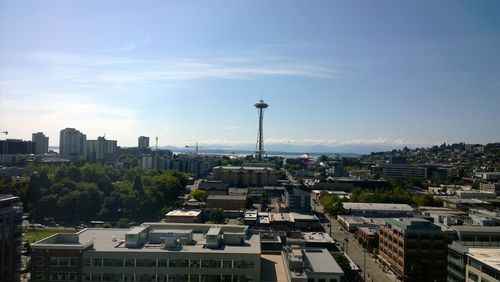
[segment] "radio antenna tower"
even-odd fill
[[[270,106],[262,100],[259,101],[259,102],[254,105],[258,110],[259,114],[259,128],[257,137],[256,152],[256,157],[258,161],[262,161],[262,155],[265,151],[264,150],[263,127],[264,110]]]

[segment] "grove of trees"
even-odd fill
[[[11,193],[20,197],[24,206],[24,211],[31,214],[32,220],[39,222],[72,224],[85,223],[93,220],[118,221],[123,225],[127,222],[153,220],[157,220],[163,216],[165,212],[176,206],[178,197],[184,194],[188,179],[188,175],[174,171],[143,170],[139,168],[122,169],[118,170],[107,166],[92,164],[86,164],[82,166],[51,166],[45,165],[33,168],[36,172],[29,177],[18,180],[0,180],[0,190],[5,193]]]

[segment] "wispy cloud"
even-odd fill
[[[299,61],[292,58],[275,57],[267,55],[243,54],[239,56],[216,57],[206,56],[194,56],[186,58],[140,57],[133,57],[112,55],[108,56],[88,54],[57,53],[51,52],[37,52],[27,55],[27,59],[37,61],[39,69],[33,78],[40,77],[59,78],[67,83],[76,83],[80,84],[111,86],[117,84],[123,85],[140,84],[146,86],[155,83],[181,81],[188,81],[204,79],[253,79],[261,77],[278,76],[288,76],[327,79],[336,78],[343,73],[339,70],[315,63]],[[74,77],[67,81],[68,72]],[[30,72],[23,75],[30,76]]]
[[[119,135],[121,139],[135,140],[133,135],[140,131],[135,121],[136,112],[133,104],[125,103],[116,103],[128,94],[149,93],[148,88],[165,89],[191,86],[191,82],[202,80],[247,80],[274,77],[296,77],[314,79],[334,79],[343,74],[340,70],[314,62],[253,52],[221,56],[199,55],[173,59],[166,57],[144,56],[126,56],[118,51],[108,54],[86,54],[55,52],[34,52],[21,55],[9,64],[2,64],[0,71],[0,120],[14,133],[11,128],[16,128],[18,136],[28,136],[35,126],[39,130],[51,128],[48,132],[51,136],[59,136],[57,130],[68,126],[79,128],[91,136],[103,134],[103,128],[107,128],[107,136]],[[238,130],[239,126],[227,125],[224,130]],[[126,45],[127,49],[134,48],[143,43]],[[31,122],[36,120],[36,126]]]
[[[137,41],[130,42],[119,48],[109,50],[112,51],[116,51],[120,52],[133,50],[137,48],[142,45],[145,45],[149,43],[150,39],[148,36],[147,38]]]

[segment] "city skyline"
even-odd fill
[[[30,139],[32,133],[40,131],[48,135],[51,147],[59,144],[59,130],[68,127],[76,128],[92,139],[103,135],[123,146],[135,146],[139,136],[159,137],[159,146],[171,145],[181,147],[198,143],[205,146],[255,147],[258,125],[257,110],[252,106],[261,99],[272,106],[265,112],[264,131],[265,150],[270,146],[356,146],[419,147],[452,142],[487,143],[500,141],[498,106],[500,102],[500,22],[496,14],[500,4],[492,1],[477,2],[457,1],[403,3],[388,1],[374,3],[318,2],[314,5],[276,1],[229,2],[217,1],[208,3],[152,2],[148,5],[128,2],[75,1],[71,2],[50,1],[23,3],[0,1],[0,131],[9,130],[8,138]]]

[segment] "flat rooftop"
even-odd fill
[[[476,259],[489,266],[497,270],[498,271],[500,271],[500,249],[496,248],[470,248],[469,251],[469,256]]]
[[[199,210],[173,210],[166,214],[166,216],[197,216],[201,214],[201,211]]]
[[[207,198],[207,200],[246,200],[246,196],[244,195],[209,195]]]
[[[267,170],[274,171],[274,169],[267,167],[257,167],[239,166],[216,166],[218,167],[214,167],[214,169],[233,170],[253,170],[260,171]]]
[[[285,263],[281,254],[261,254],[261,282],[288,282],[287,275],[287,271]]]
[[[260,241],[260,236],[246,231],[248,226],[230,225],[219,226],[200,224],[180,224],[158,223],[145,223],[138,227],[128,229],[108,228],[88,228],[71,235],[75,236],[74,241],[66,240],[66,237],[61,237],[62,234],[54,234],[55,238],[50,239],[51,237],[37,242],[32,245],[36,246],[50,248],[60,248],[62,249],[73,246],[87,246],[92,243],[96,252],[138,252],[161,253],[177,252],[188,253],[223,253],[246,254],[261,254]],[[179,250],[163,249],[161,244],[151,243],[147,240],[136,248],[127,248],[125,245],[125,235],[137,232],[145,227],[149,227],[148,236],[152,236],[164,233],[188,233],[193,230],[193,240],[191,244],[183,244]],[[233,233],[235,232],[246,233],[245,241],[243,245],[224,245],[217,249],[210,249],[205,247],[206,243],[205,234],[213,227],[221,228],[222,232]],[[74,239],[69,237],[67,239]]]
[[[302,232],[302,235],[306,241],[315,242],[326,242],[331,243],[329,242],[334,242],[330,235],[328,233],[324,232]]]
[[[319,249],[305,248],[304,253],[306,257],[309,262],[311,267],[315,273],[343,273],[341,268],[329,252],[325,249]]]
[[[412,212],[415,210],[410,206],[406,204],[402,204],[380,203],[364,203],[348,202],[344,202],[343,205],[344,209],[349,210],[358,210],[381,211],[393,211]]]
[[[373,235],[378,234],[379,230],[379,228],[377,227],[358,227],[357,229],[361,232],[371,235]]]

